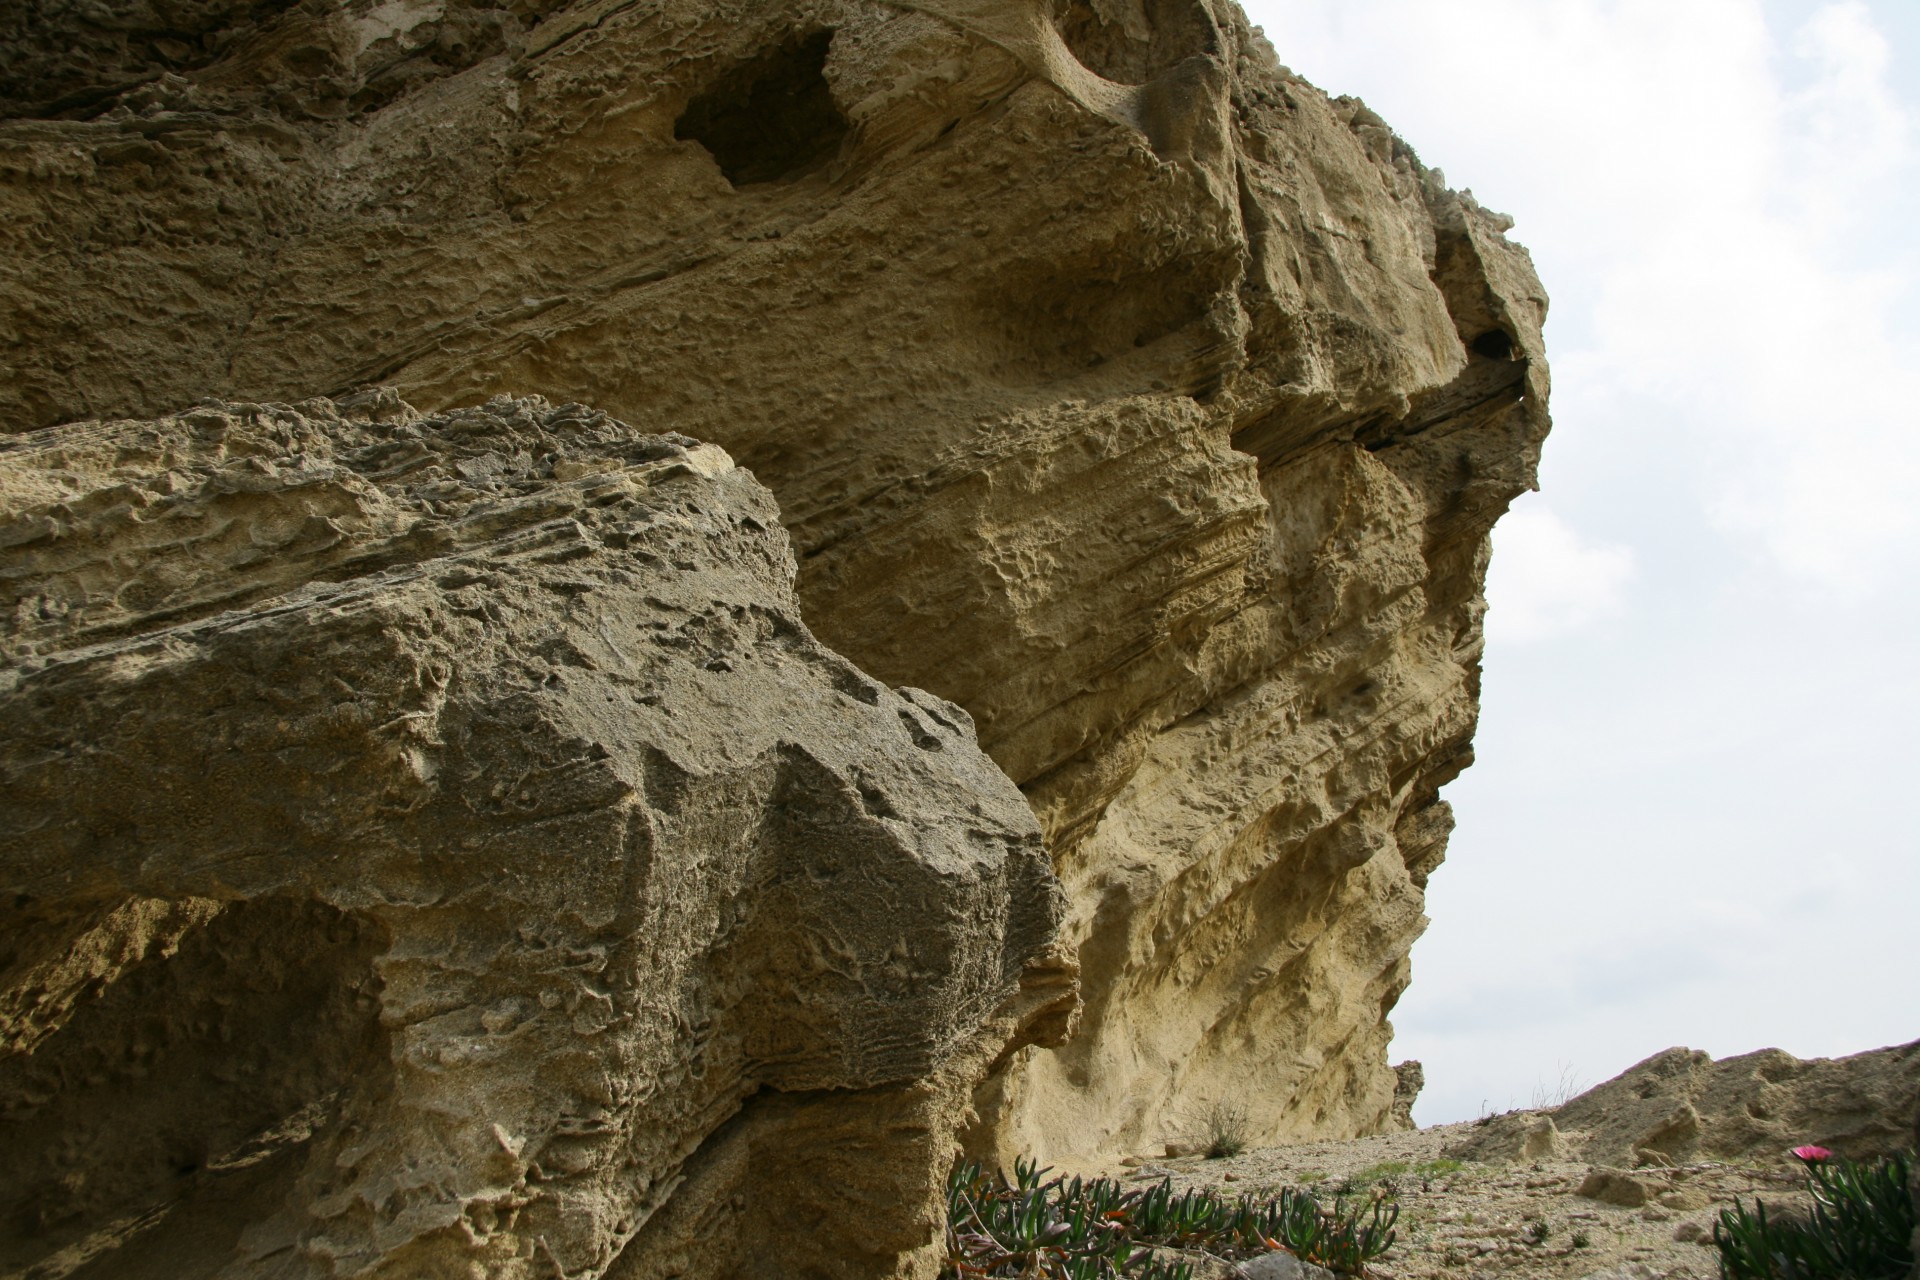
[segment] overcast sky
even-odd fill
[[[1430,882],[1431,931],[1413,952],[1414,983],[1395,1013],[1394,1056],[1423,1059],[1428,1083],[1415,1117],[1428,1125],[1529,1104],[1571,1076],[1587,1087],[1672,1044],[1726,1056],[1776,1045],[1800,1056],[1834,1056],[1920,1038],[1920,746],[1920,11],[1915,0],[1247,0],[1284,62],[1330,92],[1360,95],[1453,184],[1514,217],[1552,298],[1553,418],[1538,494],[1525,496],[1495,531],[1479,763],[1446,791],[1460,818],[1447,863]]]

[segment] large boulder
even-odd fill
[[[0,1270],[31,1274],[328,1276],[931,1275],[941,1218],[940,1180],[972,1081],[1062,995],[1041,964],[1062,908],[1037,825],[1018,791],[978,749],[967,713],[929,694],[885,687],[813,639],[792,590],[796,568],[771,495],[714,445],[638,432],[598,411],[520,399],[421,418],[387,395],[348,404],[208,405],[163,420],[84,423],[13,438],[0,453],[0,940]]]
[[[1489,527],[1533,478],[1546,423],[1545,295],[1504,219],[1450,188],[1363,105],[1299,80],[1230,0],[499,0],[192,1],[126,11],[31,0],[0,23],[0,293],[0,420],[22,429],[85,418],[158,415],[202,396],[291,401],[386,382],[433,411],[527,391],[599,405],[642,432],[679,432],[721,445],[774,491],[797,552],[807,625],[881,683],[923,688],[971,713],[986,751],[1025,792],[1070,898],[1061,945],[1080,970],[1085,1005],[1067,1040],[996,1056],[978,1090],[969,1139],[981,1153],[1093,1158],[1179,1137],[1215,1104],[1244,1105],[1253,1140],[1368,1133],[1396,1123],[1389,1022],[1453,820],[1439,789],[1472,760]]]

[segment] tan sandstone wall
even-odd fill
[[[930,1275],[937,1265],[950,1141],[984,1062],[1033,1030],[1055,994],[1022,979],[1050,945],[1063,905],[1030,809],[975,744],[965,712],[917,690],[888,690],[818,643],[800,620],[793,559],[770,495],[714,445],[649,434],[582,407],[509,400],[422,418],[386,395],[288,406],[210,405],[157,421],[79,424],[15,437],[0,455],[0,721],[0,1148],[0,1269],[33,1276],[541,1276]]]
[[[1388,1021],[1453,819],[1438,790],[1472,759],[1488,528],[1532,478],[1546,424],[1545,295],[1504,220],[1444,186],[1369,110],[1295,78],[1228,0],[715,0],[525,0],[486,10],[455,0],[253,6],[200,0],[158,34],[132,19],[110,34],[45,3],[9,18],[0,82],[12,118],[0,126],[0,420],[16,431],[82,418],[155,415],[206,397],[287,401],[385,383],[425,410],[530,393],[593,404],[642,432],[676,431],[720,445],[774,492],[795,548],[806,623],[868,674],[958,703],[1037,814],[1069,901],[1055,967],[1077,965],[1084,1004],[1070,1029],[996,1059],[977,1094],[974,1146],[1054,1159],[1133,1149],[1181,1133],[1213,1101],[1245,1104],[1256,1139],[1368,1132],[1392,1121]]]

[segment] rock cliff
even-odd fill
[[[1547,423],[1542,290],[1503,220],[1447,186],[1358,101],[1329,97],[1292,75],[1228,0],[498,0],[290,0],[134,6],[118,19],[43,0],[0,16],[1,420],[14,430],[169,413],[202,398],[291,403],[383,384],[431,413],[526,393],[596,405],[642,434],[677,433],[717,444],[773,491],[797,556],[799,613],[815,634],[881,685],[922,688],[970,713],[981,745],[1026,796],[1067,896],[1056,948],[1027,971],[1028,999],[1058,998],[1078,968],[1078,1013],[1024,1034],[1006,1030],[978,1072],[966,1141],[982,1152],[1094,1157],[1177,1136],[1222,1099],[1246,1105],[1255,1139],[1368,1132],[1394,1122],[1388,1021],[1453,819],[1438,790],[1471,761],[1488,528],[1532,478]],[[207,590],[191,558],[149,584],[38,625],[65,636]],[[307,552],[289,527],[242,577]]]
[[[580,1274],[679,1274],[674,1260],[697,1248],[706,1274],[889,1274],[935,1237],[941,1169],[970,1084],[1019,1021],[1021,971],[1049,945],[1061,908],[1038,828],[1016,789],[977,749],[966,713],[925,693],[887,690],[814,641],[799,618],[792,559],[771,496],[712,445],[638,433],[605,415],[531,400],[375,422],[321,401],[290,407],[210,406],[157,422],[91,423],[16,438],[0,457],[8,541],[0,803],[5,914],[0,1266],[57,1275],[126,1243],[111,1273],[329,1275]]]

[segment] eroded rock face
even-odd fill
[[[0,1266],[121,1275],[891,1275],[933,1266],[941,1174],[970,1084],[1044,1002],[1020,981],[1052,937],[1062,905],[1031,810],[976,745],[967,713],[927,693],[887,689],[817,642],[800,620],[793,559],[771,495],[715,446],[639,432],[599,412],[523,399],[420,418],[389,395],[347,404],[209,405],[165,420],[86,423],[13,438],[0,448],[0,645],[0,885],[0,1147]]]
[[[1483,1121],[1471,1137],[1449,1149],[1449,1155],[1478,1160],[1533,1159],[1532,1136],[1547,1131],[1562,1152],[1606,1166],[1666,1166],[1704,1160],[1784,1160],[1791,1147],[1812,1143],[1860,1160],[1910,1149],[1911,1119],[1920,1109],[1920,1042],[1833,1059],[1801,1060],[1775,1048],[1715,1061],[1705,1052],[1676,1047],[1656,1054],[1616,1077],[1549,1111],[1515,1112]]]
[[[189,58],[132,32],[98,76],[56,51],[13,57],[16,119],[0,127],[0,310],[12,366],[0,385],[0,418],[25,428],[88,416],[159,413],[204,395],[288,401],[384,381],[429,409],[533,391],[602,406],[636,428],[715,440],[773,489],[798,553],[805,618],[823,640],[885,683],[922,687],[961,706],[1039,817],[1070,904],[1062,941],[1079,966],[1085,1005],[1070,1038],[998,1057],[977,1094],[974,1148],[1051,1159],[1135,1150],[1179,1134],[1216,1101],[1245,1105],[1254,1140],[1370,1132],[1394,1122],[1388,1021],[1453,819],[1438,790],[1471,760],[1488,528],[1532,478],[1546,424],[1542,289],[1498,216],[1446,188],[1367,108],[1300,82],[1227,1],[685,0],[512,4],[488,11],[486,39],[441,38],[480,12],[450,1],[250,7],[240,20],[208,1]],[[324,85],[283,73],[289,58],[325,67]]]

